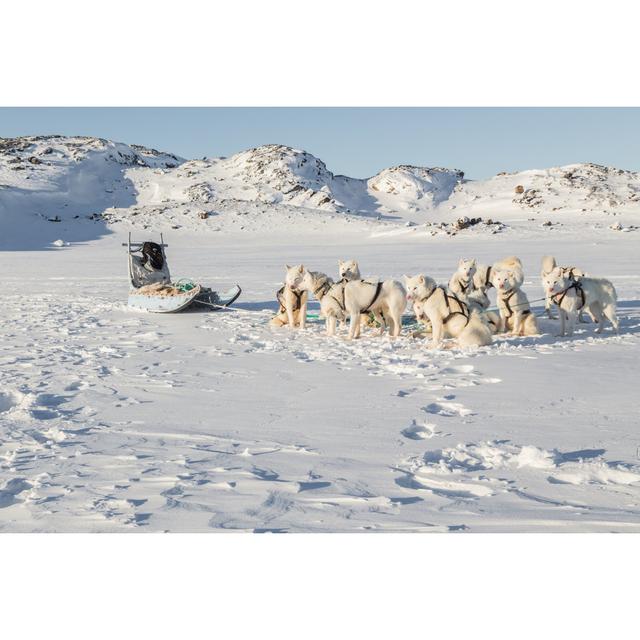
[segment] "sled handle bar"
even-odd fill
[[[124,247],[134,247],[141,248],[144,243],[142,242],[131,242],[129,243],[122,243],[123,248]],[[164,244],[160,244],[158,245],[164,248],[168,247],[170,245]]]

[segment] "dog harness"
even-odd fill
[[[327,278],[313,291],[314,296],[319,300],[326,295],[328,291],[332,288],[332,284]]]
[[[458,279],[458,283],[459,283],[461,287],[462,293],[466,294],[467,291],[470,286],[471,282],[471,279],[467,280],[466,282],[460,279]]]
[[[294,295],[296,299],[294,305],[293,312],[298,311],[301,307],[301,298],[304,292],[291,288],[289,289]],[[280,313],[286,312],[286,308],[284,302],[283,295],[286,285],[283,285],[277,292],[276,296],[278,301],[280,305]]]
[[[348,281],[344,278],[337,283],[333,283],[327,279],[314,290],[314,295],[319,301],[327,295],[337,303],[342,312],[345,312],[345,303],[344,299],[345,295],[345,286]],[[339,300],[336,296],[331,293],[332,289],[338,285],[342,285],[342,300]]]
[[[486,274],[485,283],[485,288],[492,288],[493,286],[490,280],[491,273],[492,269],[492,266],[488,266]]]
[[[578,278],[575,273],[576,267],[564,267],[566,268],[562,268],[563,273],[567,276],[572,280],[577,280]]]
[[[470,317],[468,305],[462,301],[453,293],[448,293],[444,287],[441,286],[437,287],[442,290],[447,308],[448,314],[443,321],[445,325],[454,315],[462,315],[466,320],[465,326],[469,323]],[[454,300],[459,306],[459,311],[451,311],[450,300]]]
[[[563,291],[557,294],[551,296],[552,301],[560,308],[563,301],[570,289],[575,289],[577,295],[579,292],[581,299],[581,304],[578,310],[580,310],[585,306],[586,300],[584,291],[582,286],[579,281],[573,279],[573,282]],[[558,301],[558,296],[560,297]]]
[[[329,294],[332,299],[337,303],[343,313],[346,311],[345,298],[345,287],[343,284],[342,289],[342,293],[341,300],[338,300],[333,294]]]
[[[508,296],[504,297],[501,297],[501,300],[504,304],[506,308],[507,312],[506,317],[509,318],[515,313],[509,303],[509,301],[517,291],[512,289]],[[525,316],[531,313],[530,309],[525,309],[527,310],[522,311],[522,315]],[[513,305],[516,306],[523,306],[521,305]],[[522,304],[527,304],[526,302]]]
[[[462,315],[466,320],[465,326],[470,322],[470,315],[468,305],[462,301],[453,293],[448,293],[445,287],[438,285],[432,289],[430,293],[426,296],[416,301],[422,304],[428,300],[437,290],[441,290],[443,294],[446,306],[447,306],[448,314],[443,320],[443,324],[446,324],[454,315]],[[459,305],[459,311],[451,311],[450,300],[454,300]]]
[[[382,287],[384,283],[380,281],[375,285],[370,282],[366,282],[363,280],[360,281],[364,283],[372,285],[372,286],[377,286],[373,297],[369,304],[365,308],[361,309],[360,313],[367,313],[377,300],[381,292]]]

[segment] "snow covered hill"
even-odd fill
[[[451,208],[461,208],[470,213],[488,210],[554,214],[556,218],[564,213],[596,213],[615,214],[640,210],[640,173],[588,163],[539,170],[531,170],[514,173],[502,173],[485,181],[468,181],[458,187],[446,204]]]
[[[175,156],[136,145],[129,145],[92,137],[31,136],[11,139],[0,139],[0,233],[4,242],[0,241],[2,248],[14,248],[23,241],[24,236],[41,235],[43,223],[83,220],[89,219],[100,222],[104,213],[109,207],[128,208],[137,202],[137,192],[128,176],[128,170],[135,167],[147,170],[168,169],[178,166],[183,160]],[[95,237],[95,230],[86,237]]]
[[[122,221],[139,228],[207,229],[224,232],[289,226],[293,220],[317,225],[336,215],[350,222],[358,218],[389,224],[452,222],[464,216],[506,221],[528,217],[561,221],[569,215],[593,214],[597,216],[632,215],[640,213],[640,173],[591,164],[579,164],[556,168],[500,174],[487,180],[466,180],[462,170],[401,165],[386,169],[366,180],[333,174],[322,161],[307,152],[272,143],[227,157],[187,161],[172,154],[92,137],[35,136],[0,140],[0,247],[13,248],[24,243],[25,233],[34,243],[62,235],[73,240],[86,240],[109,232],[111,224]],[[57,229],[49,223],[63,223]]]
[[[464,173],[458,170],[451,170],[440,168],[428,168],[403,165],[383,170],[368,181],[368,188],[378,194],[376,198],[390,210],[401,207],[409,211],[413,209],[419,209],[418,205],[419,201],[423,201],[427,208],[433,208],[445,201],[451,196],[457,185],[462,184]]]
[[[307,152],[280,145],[266,145],[239,153],[229,158],[209,159],[187,162],[176,170],[151,179],[143,172],[137,172],[142,187],[148,185],[152,188],[144,194],[143,200],[167,200],[196,202],[208,205],[214,202],[233,200],[266,204],[280,204],[339,213],[352,213],[376,217],[381,214],[408,212],[432,208],[449,197],[464,175],[461,171],[404,166],[387,169],[367,180],[332,174],[322,161]]]

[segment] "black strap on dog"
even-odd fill
[[[424,297],[416,300],[416,302],[421,303],[421,304],[427,301],[435,292],[439,287],[438,286],[434,286],[434,288]]]
[[[342,286],[342,293],[341,300],[340,300],[330,293],[328,295],[337,303],[343,313],[344,312],[346,311],[345,298],[345,289],[346,281]],[[338,284],[342,284],[342,281],[339,283]]]
[[[509,318],[513,315],[513,311],[509,303],[509,301],[515,294],[515,290],[512,290],[509,295],[505,297],[501,297],[501,300],[504,304],[506,308],[506,317]]]
[[[577,276],[575,272],[577,268],[578,267],[571,267],[569,268],[564,268],[563,270],[570,279],[576,281],[578,280],[580,276]]]
[[[471,283],[471,277],[470,279],[466,281],[466,283],[460,279],[458,279],[458,283],[460,284],[461,290],[463,294],[467,294],[466,293]]]
[[[362,281],[363,283],[373,285],[371,286],[376,286],[375,294],[370,302],[365,308],[361,309],[360,313],[367,313],[377,300],[380,294],[383,284],[382,280],[375,285],[369,282]]]
[[[580,282],[574,279],[571,284],[563,291],[557,294],[554,294],[551,298],[556,305],[560,307],[569,290],[574,289],[576,290],[576,294],[580,294],[581,300],[581,304],[578,310],[580,310],[585,306],[586,300],[584,291],[582,286]]]
[[[492,268],[492,266],[488,266],[487,269],[485,281],[485,288],[492,288],[493,286],[490,280]]]
[[[345,310],[345,303],[344,299],[345,295],[345,286],[348,281],[344,278],[337,283],[333,283],[330,279],[325,279],[313,292],[314,295],[319,301],[327,295],[335,301],[343,313]],[[341,289],[342,291],[342,300],[340,300],[331,292],[337,285],[342,285]]]
[[[506,297],[501,297],[501,301],[503,302],[505,306],[507,311],[506,318],[510,318],[514,313],[513,309],[509,303],[509,301],[515,294],[517,290],[512,290],[510,294]],[[527,309],[521,312],[522,317],[528,315],[531,313],[530,309]],[[529,304],[526,302],[520,305],[513,305],[516,306],[523,306],[523,304]]]
[[[443,321],[445,325],[454,315],[462,315],[466,320],[465,326],[469,323],[470,319],[469,310],[467,304],[462,301],[453,293],[448,293],[444,287],[436,287],[442,290],[447,308],[448,314]],[[454,300],[458,305],[460,310],[452,311],[450,304],[450,300]]]
[[[414,300],[414,305],[418,304],[422,305],[433,295],[438,288],[438,286],[434,286],[434,287],[425,297]],[[429,320],[423,310],[416,312],[414,307],[414,311],[416,314],[416,320],[420,321],[421,320]]]
[[[290,290],[294,295],[296,300],[295,301],[293,311],[294,312],[298,311],[301,307],[301,300],[303,292],[290,288]],[[276,296],[278,301],[280,305],[280,313],[286,312],[283,296],[286,284],[278,290]]]
[[[326,295],[328,291],[332,288],[333,284],[330,280],[326,279],[313,291],[314,296],[319,300]]]

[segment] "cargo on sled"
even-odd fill
[[[149,241],[133,241],[129,233],[128,243],[122,245],[127,247],[129,277],[131,288],[128,298],[128,307],[155,313],[170,313],[182,311],[194,305],[202,309],[215,310],[225,308],[237,299],[241,292],[240,286],[235,285],[225,292],[217,292],[187,279],[172,282],[165,251],[168,245],[164,243],[163,235],[160,233],[160,243]]]

